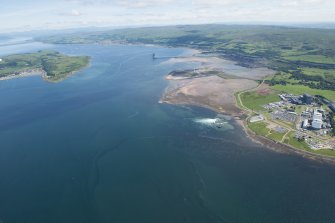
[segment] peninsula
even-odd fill
[[[3,80],[28,76],[37,75],[42,75],[43,79],[50,82],[58,82],[64,79],[70,75],[80,70],[85,67],[89,64],[89,57],[85,56],[68,56],[52,50],[43,50],[38,52],[30,53],[20,54],[5,56],[0,59],[0,80]]]

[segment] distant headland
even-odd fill
[[[18,54],[7,56],[0,58],[0,80],[4,80],[23,77],[37,75],[42,75],[43,79],[50,82],[58,82],[64,79],[70,75],[84,68],[89,65],[90,58],[86,56],[68,56],[52,50],[43,50],[36,52],[32,53]]]

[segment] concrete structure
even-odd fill
[[[305,128],[307,128],[309,125],[308,119],[305,119],[303,122],[303,123],[302,127]]]
[[[291,123],[295,123],[297,116],[296,114],[293,114],[286,111],[276,110],[271,113],[271,116],[273,120],[274,120],[278,119],[283,121]]]
[[[318,130],[322,128],[322,124],[323,124],[322,120],[315,119],[317,120],[313,120],[312,124],[312,128],[317,129]]]
[[[263,115],[257,115],[259,116],[254,116],[250,118],[250,122],[252,123],[257,122],[265,120],[264,119]]]
[[[321,129],[323,124],[322,117],[322,113],[320,113],[316,108],[314,111],[312,124],[312,128],[317,129]]]
[[[322,112],[321,114],[318,110],[314,110],[313,119],[314,120],[318,120],[316,119],[321,120],[322,120]]]

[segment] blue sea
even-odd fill
[[[250,141],[241,128],[230,117],[221,117],[224,123],[223,128],[217,128],[200,120],[216,118],[217,113],[197,107],[158,104],[159,99],[168,83],[163,76],[176,69],[186,69],[195,64],[185,64],[161,63],[165,60],[152,60],[152,53],[164,57],[186,55],[191,53],[188,49],[141,46],[115,45],[106,46],[96,45],[49,45],[38,43],[0,46],[1,55],[36,51],[42,49],[53,49],[69,55],[89,55],[92,59],[89,67],[59,83],[47,83],[37,76],[0,81],[0,222],[5,223],[194,223],[296,223],[335,222],[335,166],[309,160],[302,157],[273,151]]]

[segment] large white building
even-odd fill
[[[321,114],[318,110],[314,110],[313,118],[312,123],[312,128],[317,129],[321,129],[323,124],[322,117],[322,112]]]
[[[313,115],[313,120],[319,119],[317,120],[322,120],[322,113],[321,113],[317,110],[315,108]]]
[[[312,125],[313,128],[316,129],[321,129],[322,127],[323,121],[321,120],[315,119],[317,120],[313,120]]]
[[[308,119],[305,119],[303,122],[303,128],[307,128],[309,124],[308,121]]]

